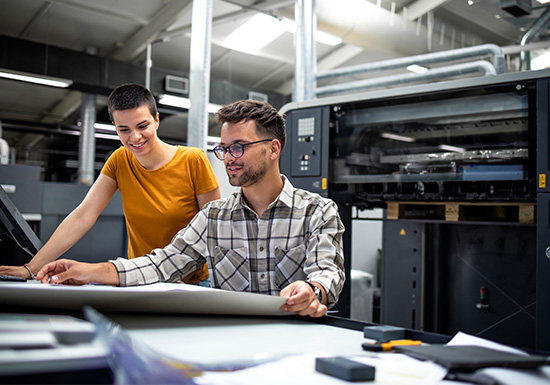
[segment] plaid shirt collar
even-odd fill
[[[294,188],[290,181],[285,176],[281,174],[281,178],[284,183],[283,188],[281,192],[275,200],[271,202],[266,211],[272,207],[279,204],[283,204],[290,208],[292,206],[293,200]],[[242,191],[242,187],[235,194],[235,199],[233,209],[236,210],[241,210],[245,208],[249,210],[253,211],[247,204],[243,196]]]

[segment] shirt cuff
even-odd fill
[[[127,270],[128,272],[129,266],[125,264],[130,261],[126,260],[128,259],[119,258],[115,260],[109,260],[108,262],[112,263],[115,267],[117,271],[119,279],[119,285],[122,286],[131,286],[128,282],[128,275]],[[133,284],[137,286],[138,283]]]

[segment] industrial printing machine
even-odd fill
[[[341,315],[350,316],[350,260],[362,256],[351,254],[351,237],[369,238],[369,234],[351,234],[352,220],[359,219],[356,213],[375,208],[384,208],[383,223],[380,323],[451,335],[459,330],[522,348],[550,351],[550,187],[546,179],[550,172],[549,141],[550,71],[543,70],[474,78],[366,92],[287,104],[281,111],[287,115],[287,144],[281,157],[281,170],[297,186],[336,200],[346,229],[344,243],[348,278],[338,306]]]

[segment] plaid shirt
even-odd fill
[[[329,308],[336,303],[344,283],[342,238],[344,230],[336,204],[331,200],[303,190],[294,188],[283,175],[284,187],[277,199],[269,205],[260,217],[246,205],[240,190],[228,198],[210,202],[197,214],[187,227],[178,232],[169,245],[161,249],[156,249],[147,255],[129,260],[120,258],[112,262],[117,268],[121,286],[139,285],[163,281],[176,281],[207,262],[212,287],[235,291],[246,291],[279,296],[280,290],[296,280],[308,280],[317,282],[325,288]]]

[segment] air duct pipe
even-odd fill
[[[492,64],[486,61],[478,61],[437,68],[433,69],[421,74],[413,73],[409,73],[370,79],[365,80],[335,85],[317,88],[316,92],[318,96],[323,96],[360,91],[373,88],[377,88],[397,85],[418,82],[438,80],[447,77],[483,72],[485,76],[490,75],[496,75],[497,72]]]
[[[493,44],[483,45],[433,53],[419,55],[393,59],[354,66],[340,68],[317,74],[317,80],[329,79],[339,77],[357,75],[378,71],[405,68],[411,64],[423,65],[463,59],[477,57],[492,55],[493,57],[494,68],[497,74],[504,73],[504,54],[501,48]]]
[[[541,15],[533,25],[523,36],[520,43],[520,46],[524,46],[536,38],[542,30],[548,23],[550,19],[550,7],[548,7],[545,12]],[[520,51],[520,71],[529,70],[531,69],[531,55],[530,51]]]

